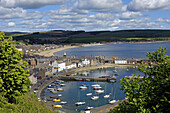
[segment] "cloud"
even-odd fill
[[[38,11],[36,11],[34,12],[27,13],[25,17],[23,18],[26,19],[32,19],[43,18],[41,17],[46,16],[44,15]]]
[[[15,23],[13,22],[9,22],[8,25],[10,27],[14,27],[15,25]]]
[[[10,19],[21,18],[25,16],[26,14],[26,10],[24,10],[21,8],[5,8],[0,6],[0,19]]]
[[[169,23],[170,25],[170,20],[169,19],[159,18],[158,17],[157,22],[162,22]]]
[[[0,2],[1,6],[9,8],[13,8],[20,7],[26,9],[34,9],[42,7],[48,5],[59,5],[63,4],[65,0],[0,0]]]
[[[126,19],[124,20],[129,19],[133,19],[145,16],[140,12],[125,12],[121,14],[116,15],[121,19]]]
[[[123,4],[122,0],[79,0],[76,2],[75,3],[73,7],[74,9],[85,10],[91,11],[94,12],[118,12],[125,11],[126,9],[126,5]]]
[[[170,0],[133,0],[128,4],[127,9],[131,11],[146,11],[147,13],[147,11],[162,10],[169,10],[170,8]]]

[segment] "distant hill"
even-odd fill
[[[146,29],[144,30],[128,30],[110,31],[93,31],[89,32],[81,31],[72,31],[56,30],[43,32],[25,33],[16,32],[8,33],[7,34],[9,37],[9,34],[12,35],[15,40],[28,40],[29,38],[29,43],[33,44],[35,42],[40,44],[49,43],[59,44],[66,43],[82,43],[99,42],[103,42],[122,41],[139,41],[158,40],[170,40],[170,30],[154,30]]]

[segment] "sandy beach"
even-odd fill
[[[104,44],[97,43],[95,44],[85,44],[78,46],[67,46],[63,47],[50,50],[47,51],[43,51],[39,53],[35,53],[33,54],[38,55],[48,57],[54,56],[54,53],[57,52],[62,51],[68,49],[79,47],[84,47],[93,46],[97,46],[102,45]]]

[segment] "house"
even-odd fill
[[[56,61],[55,60],[52,64],[52,73],[63,71],[65,68],[66,70],[66,63],[64,62],[59,63]]]
[[[130,58],[132,59],[127,59],[127,64],[137,64],[137,63],[136,59]]]
[[[89,65],[90,64],[90,60],[86,59],[85,59],[83,60],[82,61],[82,65]]]
[[[125,59],[115,59],[115,64],[127,64],[127,60]]]

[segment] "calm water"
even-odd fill
[[[110,68],[97,70],[87,71],[86,71],[82,73],[87,75],[86,76],[98,77],[100,76],[107,75],[111,76],[114,74],[113,70],[117,70],[118,75],[117,77],[117,81],[116,83],[100,82],[83,82],[69,81],[65,82],[66,86],[62,88],[65,90],[62,92],[57,93],[53,94],[54,93],[49,92],[49,90],[45,89],[42,94],[42,97],[50,98],[50,96],[57,96],[58,94],[62,94],[62,97],[59,98],[63,101],[67,101],[68,102],[65,106],[64,104],[63,107],[61,110],[68,112],[66,113],[71,113],[80,112],[80,111],[85,109],[87,105],[88,106],[91,106],[96,107],[108,104],[110,98],[111,99],[121,100],[125,98],[124,95],[123,91],[122,91],[118,88],[121,86],[118,80],[125,76],[133,74],[138,74],[142,75],[144,74],[140,72],[134,67],[128,67],[129,72],[128,70],[127,72],[127,67],[116,67],[114,68]],[[105,90],[105,92],[100,94],[94,93],[96,92],[92,89],[91,85],[96,84],[96,83],[100,84],[103,90]],[[94,95],[99,95],[99,99],[94,101],[92,99],[91,101],[91,96],[86,96],[87,93],[91,93]],[[75,104],[78,101],[85,101],[86,103],[85,105],[77,107]],[[81,84],[86,84],[90,86],[85,90],[83,90],[79,89],[79,86],[83,85]],[[104,99],[103,95],[111,93],[113,94],[108,99]],[[49,105],[56,104],[58,103],[56,103],[51,101],[47,101],[49,102]],[[80,73],[78,73],[77,76],[84,76]]]
[[[50,98],[48,97],[53,96],[57,96],[58,94],[62,94],[62,97],[59,98],[63,101],[67,101],[68,102],[65,106],[64,104],[61,110],[65,111],[68,113],[75,113],[85,109],[87,105],[88,106],[91,106],[96,107],[108,104],[110,98],[111,99],[121,100],[124,99],[124,93],[118,88],[121,86],[118,80],[125,76],[133,74],[137,74],[144,75],[135,68],[129,68],[128,67],[129,71],[126,71],[127,67],[117,67],[113,68],[110,68],[98,70],[89,71],[91,72],[86,71],[82,73],[88,76],[97,77],[105,75],[113,76],[113,70],[117,70],[119,75],[117,77],[117,82],[115,83],[101,82],[79,82],[73,81],[65,82],[66,86],[62,88],[64,89],[64,91],[59,93],[54,94],[50,92],[46,89],[43,90],[42,97]],[[69,55],[84,56],[97,56],[99,55],[111,57],[109,56],[117,56],[120,58],[141,58],[146,57],[146,52],[149,52],[157,50],[159,46],[166,47],[168,51],[167,55],[170,55],[170,43],[135,43],[133,44],[113,44],[97,46],[88,47],[84,47],[74,48],[55,53],[55,55],[62,55],[65,51],[69,57]],[[100,94],[96,94],[94,90],[91,87],[91,85],[96,83],[100,84],[105,91],[104,93]],[[93,93],[93,95],[99,95],[99,99],[95,101],[91,100],[90,97],[92,96],[86,96],[87,93]],[[78,107],[74,104],[78,101],[85,101],[86,103],[85,105]],[[80,90],[79,88],[82,84],[86,84],[90,86],[85,90]],[[109,99],[104,99],[103,96],[106,94],[110,94],[108,93],[112,93],[112,94]],[[48,101],[49,105],[56,104],[58,104],[51,101]],[[78,72],[77,76],[82,76],[82,74]]]
[[[120,58],[141,58],[146,57],[146,52],[150,52],[154,51],[158,49],[158,47],[162,46],[163,47],[167,47],[167,50],[169,50],[167,54],[170,55],[170,43],[134,43],[130,44],[131,43],[127,44],[111,44],[98,46],[84,47],[74,48],[58,52],[55,53],[55,55],[59,55],[61,56],[66,52],[68,56],[72,55],[81,56],[99,56],[99,55],[111,57],[109,56],[118,56]]]

